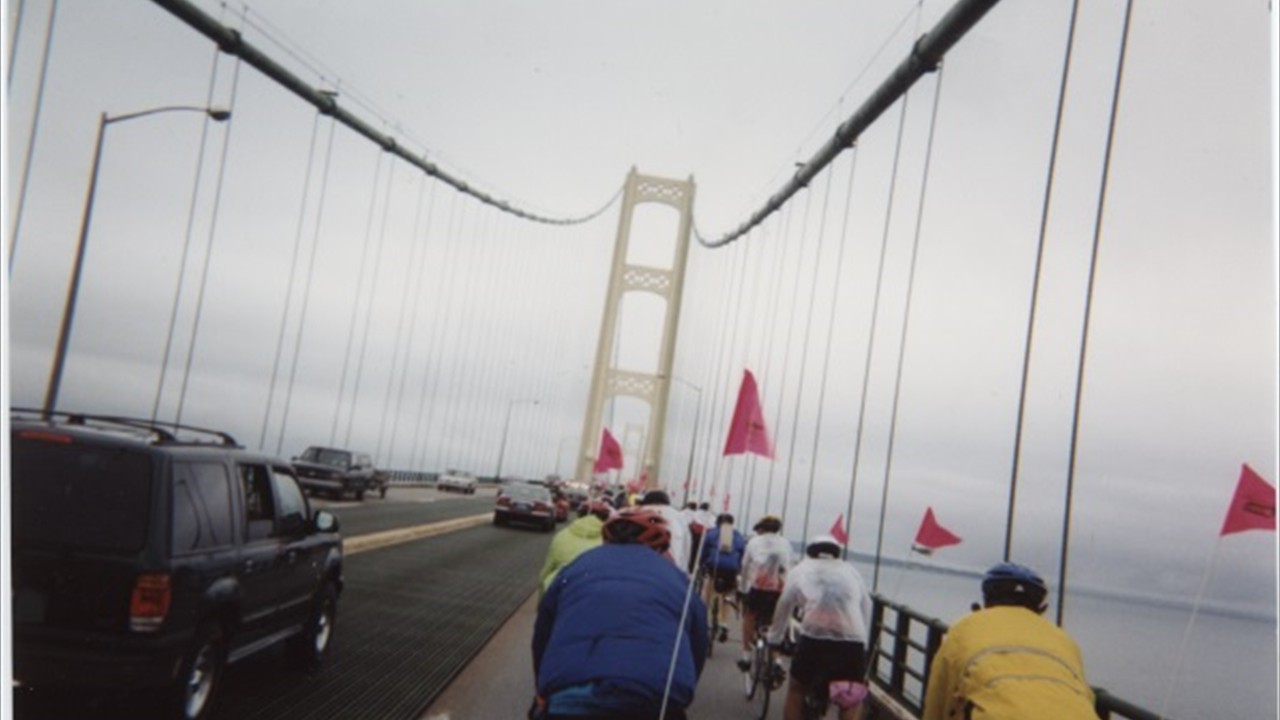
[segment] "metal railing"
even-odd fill
[[[891,601],[879,595],[873,595],[872,628],[872,651],[870,661],[870,682],[894,701],[917,717],[921,717],[931,663],[948,629],[947,625],[938,619],[925,616],[902,604]],[[1100,720],[1163,720],[1159,715],[1114,696],[1104,689],[1095,687],[1095,710]]]

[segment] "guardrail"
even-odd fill
[[[872,653],[870,663],[870,682],[917,718],[921,717],[931,663],[948,629],[947,625],[938,619],[925,616],[904,605],[889,600],[879,595],[873,595],[872,628]],[[1100,720],[1163,720],[1159,715],[1114,696],[1104,689],[1095,687],[1095,709]]]

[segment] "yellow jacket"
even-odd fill
[[[951,627],[934,659],[929,675],[923,720],[1095,720],[1094,695],[1085,677],[1082,658],[1078,646],[1063,630],[1034,612],[1021,607],[999,606],[974,612]]]

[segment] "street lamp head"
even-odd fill
[[[231,111],[226,109],[218,108],[211,108],[207,110],[207,115],[213,120],[219,122],[225,121],[231,117]]]

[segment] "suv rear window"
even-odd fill
[[[350,452],[340,450],[324,448],[308,448],[301,457],[301,459],[328,465],[341,469],[346,469],[352,464]]]
[[[30,440],[15,436],[13,445],[12,464],[13,538],[16,544],[53,546],[70,549],[86,549],[105,552],[132,552],[144,547],[150,522],[151,487],[154,473],[149,455],[128,449]]]

